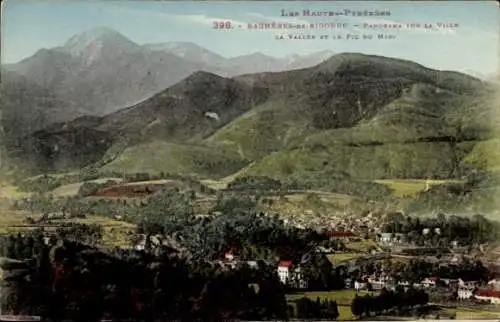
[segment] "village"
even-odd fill
[[[500,267],[496,248],[486,243],[470,246],[458,240],[446,240],[435,243],[427,241],[415,242],[412,233],[397,233],[384,230],[387,222],[394,219],[369,213],[360,215],[331,216],[328,221],[320,219],[321,224],[313,220],[309,224],[329,236],[329,241],[318,246],[312,251],[326,257],[331,263],[333,269],[343,268],[344,289],[359,292],[368,291],[376,293],[384,289],[394,291],[399,287],[405,290],[412,288],[423,290],[430,295],[430,302],[443,304],[474,305],[497,305],[500,310]],[[311,291],[308,281],[304,276],[302,267],[307,264],[308,253],[301,262],[294,262],[288,259],[281,259],[275,270],[280,280],[292,292],[304,292]],[[403,263],[408,266],[418,266],[421,261],[438,268],[441,273],[426,274],[416,274],[407,279],[394,271],[394,266],[401,268]],[[247,265],[253,268],[258,268],[258,260],[240,260],[237,253],[229,252],[217,263],[232,268],[243,265]],[[429,240],[442,235],[441,228],[423,227],[420,235]],[[288,225],[295,224],[296,227],[305,228],[305,221],[293,222],[285,220]],[[388,262],[392,269],[386,267]],[[472,267],[479,264],[480,268]],[[372,269],[365,268],[371,265]]]

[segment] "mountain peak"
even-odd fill
[[[218,64],[224,62],[224,57],[211,51],[196,44],[191,42],[181,41],[171,41],[171,42],[151,44],[145,44],[144,47],[156,51],[162,51],[170,53],[182,58],[195,62],[200,62],[208,64]]]
[[[116,53],[119,52],[128,52],[136,50],[140,47],[117,31],[108,27],[95,27],[72,37],[67,41],[61,49],[75,56],[94,56],[108,47]]]

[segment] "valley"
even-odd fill
[[[106,317],[144,318],[159,315],[164,319],[275,319],[323,317],[344,320],[362,320],[376,315],[382,318],[462,316],[469,305],[477,316],[498,316],[491,280],[500,270],[497,251],[500,234],[498,135],[492,126],[498,123],[496,84],[463,73],[433,69],[408,60],[353,52],[334,53],[329,51],[275,58],[259,53],[227,58],[192,43],[179,42],[138,44],[108,27],[89,30],[71,38],[62,46],[41,50],[20,62],[3,66],[0,183],[0,255],[31,267],[8,291],[29,299],[12,305],[17,312],[91,320]],[[97,292],[107,301],[98,309],[88,295]],[[28,296],[39,291],[55,302]]]

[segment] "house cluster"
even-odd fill
[[[377,232],[381,219],[371,213],[361,216],[358,214],[346,214],[332,215],[331,213],[325,214],[315,214],[311,211],[307,211],[303,214],[297,215],[290,215],[287,219],[287,224],[300,228],[310,227],[319,230],[330,230],[334,229],[340,231],[351,231],[359,234],[372,233]]]
[[[411,283],[407,281],[400,281],[396,282],[396,280],[386,275],[382,275],[380,276],[365,276],[359,279],[354,282],[354,288],[357,290],[362,290],[370,287],[374,290],[379,290],[383,288],[394,290],[397,286],[401,286],[407,288],[411,286],[415,288],[428,289],[437,287],[446,288],[450,290],[474,290],[479,285],[479,281],[459,279],[440,278],[435,276],[427,277],[416,283]]]
[[[443,294],[447,292],[451,294],[456,291],[457,300],[470,300],[472,299],[489,302],[493,304],[500,304],[500,278],[490,280],[487,284],[482,286],[480,282],[476,280],[439,278],[435,276],[425,278],[418,283],[410,283],[407,281],[401,281],[397,282],[393,279],[387,276],[364,276],[364,277],[354,281],[354,283],[346,282],[346,286],[351,286],[357,291],[371,289],[375,291],[384,288],[390,290],[394,290],[398,285],[407,288],[411,285],[415,288],[445,291]]]
[[[378,242],[383,245],[388,246],[392,246],[409,245],[411,244],[407,234],[401,233],[381,232],[377,234]],[[441,229],[439,228],[430,229],[432,228],[422,228],[422,236],[426,236],[432,233],[432,234],[441,235]],[[453,248],[458,249],[459,245],[458,241],[451,241],[448,246]]]
[[[381,244],[388,246],[399,245],[403,245],[407,243],[407,238],[405,234],[399,233],[394,233],[382,232],[377,236],[378,238],[378,242]]]
[[[222,260],[215,261],[215,263],[225,268],[231,269],[235,269],[239,267],[245,266],[245,265],[251,268],[257,269],[259,266],[258,262],[254,260],[242,260],[231,251],[224,253],[224,259]]]
[[[500,279],[496,278],[489,281],[486,286],[482,287],[478,287],[478,284],[474,285],[469,285],[469,287],[459,287],[458,292],[458,299],[463,300],[475,299],[477,300],[489,302],[493,304],[500,304]]]

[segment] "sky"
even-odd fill
[[[138,44],[177,41],[190,41],[226,57],[230,57],[260,52],[271,56],[280,57],[290,54],[306,54],[324,50],[331,50],[335,52],[357,52],[409,59],[432,68],[490,75],[498,71],[500,22],[500,9],[496,1],[320,1],[250,1],[208,1],[204,2],[184,1],[79,1],[2,0],[2,34],[1,63],[14,63],[32,55],[39,49],[61,46],[72,36],[95,27],[106,26],[114,29]],[[247,28],[248,23],[266,23],[270,22],[303,23],[346,23],[346,28],[334,30],[328,29],[280,30],[274,29],[256,30]],[[390,11],[390,16],[375,16],[303,17],[302,12],[305,8],[312,11],[373,10]],[[432,23],[432,28],[403,28],[396,30],[373,30],[361,28],[364,23],[385,23]],[[345,39],[346,34],[358,35],[369,34],[376,36],[382,33],[395,35],[396,39]],[[278,34],[307,34],[317,36],[315,40],[276,40]],[[212,24],[217,21],[231,21],[234,26],[243,26],[230,30],[215,30]],[[298,17],[281,17],[281,9],[300,12]],[[459,24],[457,28],[436,28],[438,22]],[[318,39],[319,35],[331,35],[342,35],[344,39]]]

